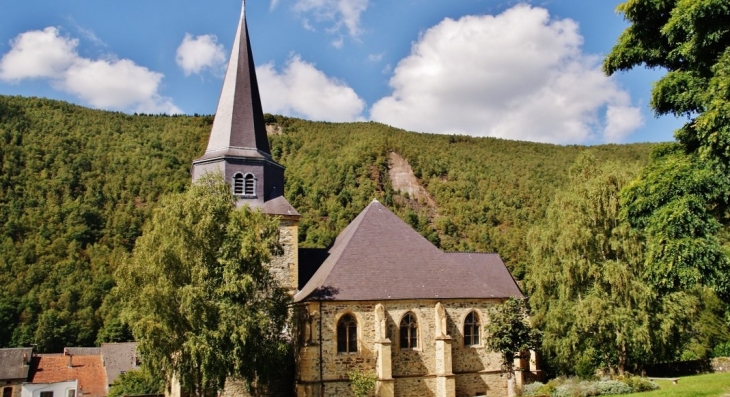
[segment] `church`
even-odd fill
[[[522,293],[498,254],[443,252],[414,230],[382,204],[374,200],[340,233],[331,247],[321,250],[299,249],[297,240],[300,215],[284,197],[285,170],[271,156],[243,7],[207,148],[201,157],[193,161],[191,170],[193,182],[207,172],[221,172],[230,185],[239,206],[248,205],[280,219],[280,240],[285,252],[270,263],[271,270],[293,297],[293,333],[295,372],[291,393],[299,397],[322,396],[350,396],[348,373],[352,371],[373,374],[377,379],[374,395],[384,397],[416,397],[507,396],[507,377],[501,373],[500,355],[486,349],[484,329],[490,308],[510,297],[524,298]]]

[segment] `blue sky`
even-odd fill
[[[669,141],[682,121],[671,117],[655,118],[649,108],[649,91],[662,72],[639,69],[607,78],[600,73],[600,63],[627,24],[614,11],[618,0],[548,0],[528,2],[485,0],[247,0],[246,13],[265,111],[316,120],[339,121],[374,120],[412,131],[488,136],[565,144],[593,144],[609,142]],[[93,0],[26,0],[4,3],[0,19],[0,94],[50,97],[97,108],[129,112],[213,114],[241,8],[240,0],[132,0],[113,2]]]

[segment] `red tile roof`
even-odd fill
[[[79,389],[77,395],[80,397],[103,397],[107,395],[106,384],[106,378],[100,355],[86,356],[72,356],[72,367],[69,367],[69,357],[62,354],[50,354],[48,355],[39,355],[33,358],[34,364],[31,379],[31,383],[50,383],[66,381],[77,380]]]

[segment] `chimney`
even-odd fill
[[[72,354],[70,353],[68,348],[64,348],[64,355],[68,356],[68,368],[73,368],[72,358]]]
[[[28,355],[27,353],[23,353],[23,365],[27,365],[29,364]]]

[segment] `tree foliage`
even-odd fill
[[[171,117],[124,114],[87,109],[62,102],[43,99],[0,96],[0,270],[0,318],[0,347],[37,345],[38,352],[60,352],[64,346],[93,346],[106,320],[117,317],[116,305],[102,305],[114,283],[113,274],[123,253],[129,252],[160,195],[182,190],[189,179],[189,159],[198,153],[212,121],[211,117]]]
[[[278,241],[278,221],[246,207],[236,210],[229,186],[219,177],[208,176],[182,193],[166,196],[153,212],[151,220],[146,226],[133,251],[116,272],[117,286],[115,292],[124,309],[123,318],[129,323],[142,355],[152,372],[162,374],[168,381],[173,376],[179,380],[184,391],[200,396],[222,389],[227,377],[239,377],[250,382],[256,380],[266,383],[268,376],[275,376],[286,348],[282,335],[287,317],[288,295],[276,282],[266,266],[272,255],[280,252]]]
[[[529,323],[526,303],[524,299],[509,298],[502,303],[491,308],[489,312],[489,322],[486,327],[486,346],[493,351],[501,353],[502,357],[502,369],[511,378],[515,360],[521,353],[539,347],[540,334]]]
[[[618,8],[630,24],[605,60],[603,69],[609,74],[643,65],[653,68],[660,67],[668,71],[653,87],[651,104],[657,115],[674,114],[688,116],[688,121],[675,135],[679,142],[656,150],[652,164],[624,194],[623,199],[629,220],[635,226],[646,230],[648,271],[655,286],[665,291],[676,291],[700,285],[709,285],[726,300],[730,302],[730,262],[718,234],[725,233],[729,222],[730,184],[730,34],[727,23],[730,18],[730,4],[723,0],[629,0]]]
[[[651,361],[678,354],[689,337],[689,321],[696,312],[698,302],[694,297],[681,293],[660,297],[644,280],[644,255],[641,235],[622,218],[619,197],[620,191],[634,176],[631,172],[609,163],[600,165],[590,154],[579,158],[572,170],[570,183],[565,190],[557,194],[550,206],[544,223],[535,227],[530,235],[532,262],[527,274],[526,285],[533,304],[533,322],[544,334],[542,347],[558,372],[590,374],[598,367],[611,368],[621,373]]]
[[[348,377],[350,381],[350,386],[352,390],[356,397],[363,397],[367,396],[375,387],[377,378],[374,373],[365,373],[358,371],[348,371]]]
[[[137,395],[145,395],[162,394],[164,391],[164,380],[160,378],[155,378],[144,370],[137,370],[133,371],[129,371],[120,375],[110,387],[108,397],[121,397]]]
[[[94,110],[47,99],[0,96],[0,283],[0,347],[37,345],[40,352],[60,352],[63,346],[88,346],[103,342],[129,340],[131,332],[118,322],[120,304],[110,292],[116,282],[112,276],[126,253],[130,252],[162,195],[183,191],[190,181],[190,161],[205,152],[212,116],[172,116],[132,115]],[[375,197],[444,250],[499,252],[518,279],[523,277],[527,261],[526,236],[530,226],[543,220],[548,203],[567,181],[567,168],[586,147],[562,146],[488,138],[411,133],[376,123],[322,123],[269,115],[267,119],[282,128],[270,137],[273,158],[286,166],[286,197],[302,214],[299,235],[302,247],[324,247],[332,243],[336,235]],[[418,179],[433,199],[434,206],[394,190],[390,182],[388,156],[392,150],[408,160]],[[600,161],[612,159],[628,168],[641,168],[647,161],[651,144],[603,145],[592,148]]]

